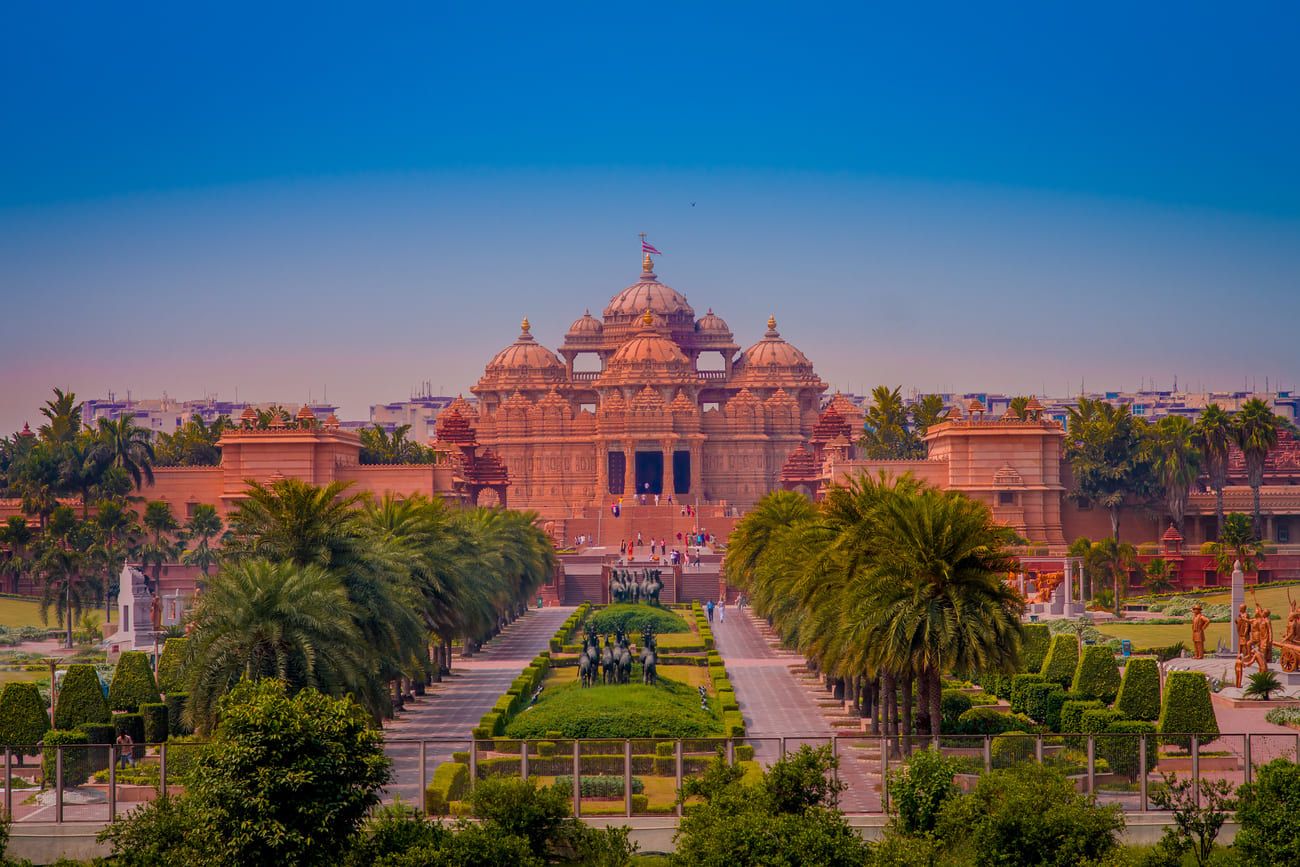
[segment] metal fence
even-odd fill
[[[1250,782],[1259,766],[1277,758],[1300,763],[1300,732],[1191,735],[1109,733],[886,737],[868,734],[727,738],[563,739],[387,739],[385,748],[393,763],[393,778],[383,799],[421,805],[439,764],[463,763],[467,790],[488,777],[526,778],[567,792],[577,816],[680,816],[683,781],[701,772],[718,756],[753,776],[803,746],[826,747],[838,761],[834,775],[843,786],[839,806],[849,815],[881,814],[890,810],[887,780],[915,751],[935,746],[954,762],[958,787],[970,790],[982,773],[1026,763],[1052,767],[1072,780],[1078,790],[1134,813],[1154,809],[1152,797],[1170,773],[1182,778],[1225,780],[1235,785]],[[205,743],[172,743],[125,746],[68,744],[4,748],[4,809],[14,822],[104,822],[158,796],[159,792],[182,792]],[[449,812],[464,810],[452,803]]]

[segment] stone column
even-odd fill
[[[1072,568],[1073,564],[1072,559],[1067,556],[1064,560],[1064,577],[1063,582],[1064,586],[1065,600],[1064,614],[1067,616],[1072,616],[1074,612],[1074,604],[1073,583],[1074,577]]]
[[[673,458],[674,454],[674,446],[672,440],[664,440],[661,446],[664,457],[663,490],[661,500],[675,494],[675,475]]]
[[[1240,653],[1239,638],[1236,625],[1236,620],[1240,606],[1244,603],[1244,575],[1241,562],[1236,560],[1231,575],[1231,616],[1233,620],[1230,629],[1232,636],[1232,650],[1234,654]]]
[[[640,502],[634,499],[641,494],[637,489],[636,481],[635,450],[633,446],[629,445],[624,447],[625,463],[625,472],[624,497],[630,496],[634,498],[633,502]]]

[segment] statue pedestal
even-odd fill
[[[152,649],[159,634],[154,630],[152,619],[153,594],[149,591],[147,579],[141,571],[127,564],[120,573],[119,592],[119,614],[120,630],[130,636],[132,648],[138,650]]]

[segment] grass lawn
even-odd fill
[[[46,626],[41,621],[39,614],[39,606],[37,602],[31,600],[8,597],[0,597],[0,626],[11,627],[33,626],[40,627]]]
[[[682,633],[668,633],[656,635],[657,646],[662,650],[667,652],[677,648],[689,646],[701,647],[701,639],[697,633],[693,631]]]
[[[1139,621],[1097,623],[1096,628],[1103,634],[1121,639],[1129,639],[1135,649],[1147,649],[1169,646],[1181,640],[1190,651],[1192,645],[1190,624],[1144,624]],[[1207,629],[1206,646],[1207,652],[1212,652],[1221,638],[1230,645],[1231,641],[1230,623],[1211,623]]]
[[[667,737],[697,737],[718,735],[722,732],[720,720],[712,713],[701,710],[695,686],[664,675],[653,686],[637,683],[602,685],[583,688],[574,680],[550,683],[536,704],[518,714],[506,727],[505,736],[515,738],[538,738],[550,731],[562,732],[564,737],[616,737],[649,738],[656,731],[664,731]]]

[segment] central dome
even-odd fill
[[[637,334],[625,342],[613,355],[610,362],[610,367],[641,364],[648,362],[656,365],[681,366],[689,366],[690,361],[677,344],[657,331],[653,325],[653,314],[646,308],[641,317],[642,328]]]
[[[639,281],[626,288],[612,298],[604,311],[604,317],[631,317],[638,316],[648,309],[653,313],[662,316],[679,315],[694,316],[694,312],[683,295],[659,281],[653,270],[653,265],[647,254],[643,263],[643,272]]]

